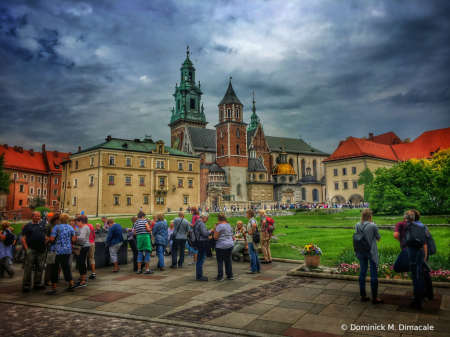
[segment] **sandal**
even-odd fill
[[[379,299],[372,299],[372,304],[384,304],[385,302],[383,300]]]

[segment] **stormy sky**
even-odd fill
[[[300,137],[322,151],[333,152],[340,140],[348,136],[360,137],[392,131],[402,138],[415,138],[425,131],[450,126],[450,1],[445,1],[215,1],[62,1],[3,0],[0,4],[0,143],[38,149],[45,142],[47,149],[71,152],[101,143],[108,135],[118,138],[132,139],[151,134],[154,140],[169,140],[170,107],[174,106],[174,88],[180,77],[179,69],[186,56],[186,45],[190,46],[197,79],[201,81],[205,111],[211,129],[218,121],[218,104],[224,95],[230,76],[237,95],[244,105],[244,121],[250,122],[252,94],[254,90],[257,110],[266,134],[273,136]]]

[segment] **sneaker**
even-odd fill
[[[43,285],[37,285],[36,287],[35,285],[33,289],[36,290],[44,290],[47,288]]]
[[[87,283],[86,282],[83,284],[77,282],[77,283],[74,284],[74,289],[85,287],[87,286]]]
[[[189,265],[196,265],[196,261],[192,261],[194,262],[189,263]]]
[[[89,279],[95,279],[96,275],[97,274],[93,273],[89,276]]]
[[[226,280],[234,280],[234,278],[232,277],[226,277]]]
[[[66,289],[64,290],[67,292],[74,292],[76,288],[75,284],[73,285],[68,285],[70,286]]]
[[[257,274],[257,272],[251,271],[247,271],[246,274]]]
[[[172,265],[168,268],[175,269],[177,268],[177,265]]]
[[[423,297],[422,300],[422,302],[427,302],[430,300],[426,297]]]
[[[222,278],[216,278],[218,277],[214,278],[214,281],[219,281],[220,282],[225,280]]]
[[[203,276],[201,278],[197,278],[197,281],[208,281],[208,278]]]
[[[58,293],[56,289],[53,289],[49,291],[48,290],[46,294],[49,295],[57,295]]]
[[[145,274],[152,274],[155,273],[151,270],[147,270],[146,269]]]
[[[141,274],[142,272],[142,270],[138,270],[137,273],[137,274]]]

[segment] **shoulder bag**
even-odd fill
[[[261,238],[259,229],[258,228],[258,224],[254,218],[251,218],[255,221],[256,227],[256,228],[253,234],[252,233],[253,237],[253,243],[255,244],[259,244],[261,242]]]
[[[48,265],[52,265],[56,263],[56,257],[57,253],[56,250],[56,246],[54,252],[49,251],[47,254],[46,263]],[[55,238],[55,242],[53,245],[57,246],[57,242],[60,232],[60,225],[58,225],[58,232],[56,237]]]
[[[172,233],[170,237],[170,241],[174,241],[176,238],[177,233],[178,233],[181,226],[183,222],[183,220],[184,220],[186,219],[181,219],[181,220],[177,229],[176,233]]]
[[[82,245],[89,239],[90,231],[88,231],[86,237],[85,241],[81,245],[77,244],[73,244],[72,251],[73,254],[79,255],[81,251]]]

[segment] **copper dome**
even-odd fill
[[[277,165],[276,165],[273,171],[272,175],[293,174],[295,175],[296,174],[292,166],[288,163],[281,163]]]

